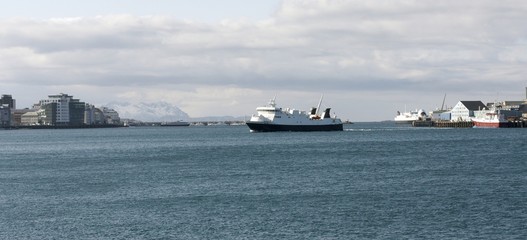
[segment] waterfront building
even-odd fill
[[[102,110],[103,113],[106,118],[106,123],[111,124],[119,124],[121,120],[120,119],[118,112],[113,109],[108,109],[110,108],[103,107]]]
[[[527,119],[527,104],[522,104],[524,105],[521,105],[519,110],[522,114],[522,117],[525,119]]]
[[[57,110],[57,103],[46,103],[48,104],[40,105],[40,106],[38,111],[37,111],[39,118],[39,123],[43,125],[53,125],[51,126],[57,125],[57,121],[56,120],[57,114],[55,113]]]
[[[448,119],[445,120],[451,120],[450,119],[450,110],[438,110],[440,109],[429,112],[430,119],[433,121],[438,121],[443,120],[444,122],[445,118],[445,116],[448,116]]]
[[[497,108],[498,108],[506,110],[518,110],[522,104],[526,104],[525,103],[524,101],[500,101],[502,102],[491,103],[487,103],[487,107],[492,108],[495,104]]]
[[[451,121],[459,122],[462,121],[471,121],[471,119],[475,116],[474,112],[477,111],[484,110],[488,110],[488,107],[480,101],[460,101],[454,106],[450,112],[450,117]]]
[[[444,121],[451,121],[451,112],[449,111],[441,113],[440,112],[439,119],[437,120]]]
[[[16,100],[12,98],[12,95],[9,95],[5,94],[1,96],[0,101],[0,105],[2,105],[7,104],[10,109],[16,109]]]
[[[12,110],[12,125],[14,126],[18,126],[22,125],[22,115],[29,112],[35,112],[36,114],[37,109],[30,109],[26,108],[24,109],[16,109]]]
[[[57,95],[49,95],[48,99],[40,100],[39,105],[40,105],[39,116],[43,125],[72,126],[79,126],[84,124],[85,116],[85,103],[78,100],[80,99],[75,99],[71,96],[62,93]]]
[[[39,123],[39,116],[37,112],[35,111],[30,111],[21,115],[20,125],[23,126],[29,126],[38,125]]]
[[[83,102],[81,102],[77,99],[71,99],[70,103],[69,101],[70,120],[68,125],[73,126],[79,126],[84,124],[84,120],[85,108],[86,104]]]
[[[11,127],[13,124],[13,110],[15,109],[16,105],[16,101],[12,97],[12,95],[4,94],[0,97],[0,127]]]
[[[94,105],[86,104],[84,123],[87,125],[101,125],[106,123],[104,114],[103,113],[100,109],[95,107]]]
[[[0,104],[0,127],[10,127],[11,125],[11,109],[9,105],[10,104]]]
[[[520,106],[518,110],[522,113],[522,117],[525,119],[527,119],[527,87],[525,88],[526,92],[526,95],[524,101]]]

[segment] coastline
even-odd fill
[[[4,127],[3,129],[9,130],[26,129],[78,129],[99,128],[110,128],[129,127],[121,124],[105,124],[103,125],[90,125],[70,126],[58,126],[42,125],[24,126]]]

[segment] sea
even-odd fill
[[[291,132],[251,133],[246,126],[135,127],[103,129],[19,130],[0,130],[0,239],[527,239],[527,129],[419,128],[396,125],[392,122],[346,124],[343,132]]]

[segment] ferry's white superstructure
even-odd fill
[[[338,118],[330,116],[330,108],[326,109],[322,116],[318,115],[318,110],[320,107],[320,102],[318,108],[312,108],[310,113],[294,109],[283,109],[276,106],[275,99],[272,99],[267,106],[259,107],[257,109],[257,114],[252,116],[250,120],[246,122],[251,131],[343,131],[343,122]]]
[[[398,123],[411,123],[414,121],[424,120],[427,116],[425,111],[421,109],[418,110],[407,112],[402,113],[398,111],[397,114],[397,115],[394,119],[395,122]]]

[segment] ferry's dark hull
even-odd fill
[[[177,122],[173,123],[163,123],[159,126],[173,127],[188,126],[190,126],[190,123],[186,122]]]
[[[251,130],[261,132],[265,132],[288,131],[343,131],[343,124],[316,125],[282,125],[276,124],[262,123],[246,122],[247,125]]]

